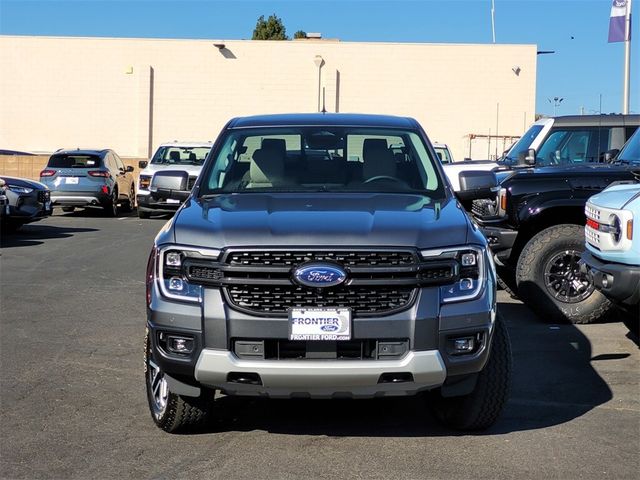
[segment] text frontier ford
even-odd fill
[[[424,394],[439,419],[455,429],[485,429],[496,421],[507,399],[511,368],[511,353],[507,329],[496,312],[496,272],[485,241],[453,194],[426,134],[414,119],[385,116],[338,114],[295,114],[231,119],[219,136],[191,193],[187,189],[188,175],[170,171],[158,180],[157,195],[187,201],[156,237],[147,268],[147,332],[145,346],[145,375],[149,406],[156,425],[171,432],[205,421],[213,413],[214,393],[285,398],[359,398]],[[495,195],[495,175],[490,172],[475,172],[463,179],[460,196]]]

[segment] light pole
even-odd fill
[[[553,97],[553,100],[552,98],[548,98],[549,103],[552,103],[554,107],[554,117],[556,116],[557,110],[557,109],[560,105],[564,99],[565,98],[559,97]]]

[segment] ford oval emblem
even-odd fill
[[[299,284],[310,287],[329,287],[338,285],[342,283],[346,280],[346,273],[340,266],[323,263],[304,264],[293,271],[294,280]]]
[[[328,325],[323,325],[319,328],[323,331],[328,332],[334,332],[338,330],[339,329],[338,325],[335,325],[332,324]]]

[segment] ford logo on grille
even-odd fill
[[[338,266],[321,263],[314,263],[301,266],[295,269],[293,273],[294,280],[299,284],[310,287],[329,287],[338,285],[342,283],[346,280],[346,272]]]

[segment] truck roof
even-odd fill
[[[350,126],[402,128],[408,128],[413,129],[417,127],[417,122],[412,118],[387,115],[332,113],[292,113],[288,114],[279,114],[252,116],[233,118],[226,127],[231,129],[240,128],[263,127],[292,126]]]

